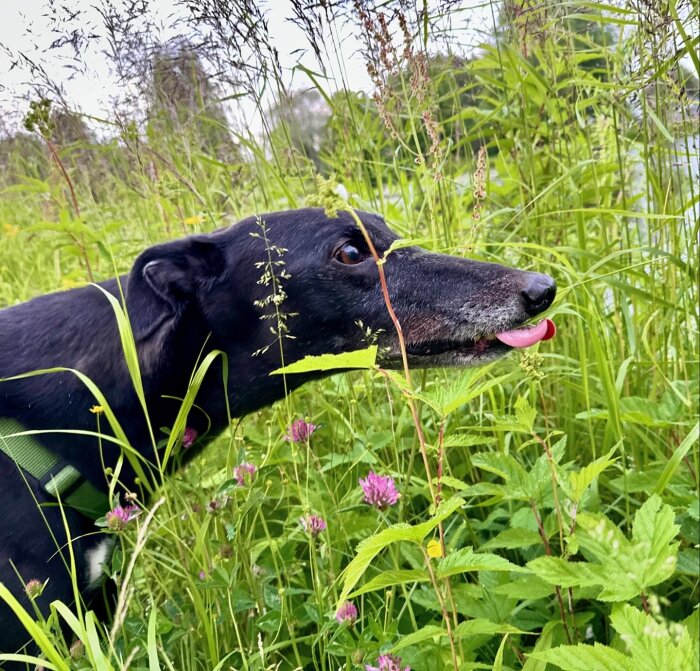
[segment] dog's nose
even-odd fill
[[[547,309],[552,303],[556,294],[556,284],[554,280],[547,275],[531,273],[531,276],[522,292],[525,309],[528,315],[533,316],[538,314]]]

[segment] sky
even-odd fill
[[[22,51],[42,66],[52,79],[62,83],[66,100],[76,109],[91,117],[108,118],[113,107],[110,100],[120,93],[120,82],[111,70],[110,62],[95,42],[90,50],[86,69],[69,80],[71,62],[68,49],[44,52],[57,36],[51,32],[51,6],[81,10],[80,25],[104,34],[104,26],[95,8],[96,0],[0,0],[0,43],[13,52]],[[287,19],[292,12],[289,0],[269,0],[264,3],[272,40],[279,52],[287,86],[292,90],[302,89],[310,85],[307,75],[293,68],[299,62],[316,72],[319,67],[301,30]],[[344,80],[347,89],[371,91],[371,83],[359,50],[360,43],[353,27],[339,21],[333,26],[338,49],[327,49],[334,57],[325,60],[332,80],[325,82],[331,90],[341,88]],[[0,50],[0,107],[6,124],[15,129],[20,123],[27,105],[21,98],[30,89],[31,75],[21,67],[10,70],[11,60],[6,50]],[[480,31],[487,31],[492,22],[489,0],[464,0],[461,10],[452,13],[452,29],[460,31],[466,52],[481,41]],[[172,0],[149,0],[150,10],[156,22],[163,25],[163,37],[173,36],[166,26],[170,24],[174,12]],[[258,129],[262,123],[254,103],[244,101],[239,107],[239,123]],[[327,34],[327,45],[332,44]]]

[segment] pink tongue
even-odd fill
[[[505,344],[515,348],[523,348],[528,347],[542,340],[548,340],[555,336],[556,330],[554,323],[549,319],[545,319],[535,325],[507,331],[496,334],[496,338]]]

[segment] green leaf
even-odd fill
[[[601,567],[587,562],[572,562],[560,557],[543,556],[528,562],[527,567],[537,576],[552,586],[573,587],[597,586],[605,583],[605,576],[601,571]]]
[[[511,580],[504,584],[490,588],[491,592],[508,598],[522,600],[528,600],[546,598],[553,594],[555,590],[555,586],[534,575],[528,575]]]
[[[489,620],[482,618],[476,618],[461,623],[455,627],[453,633],[455,640],[483,635],[510,634],[520,634],[524,632],[511,625],[502,623],[495,623]]]
[[[521,395],[516,401],[514,405],[518,422],[521,426],[521,430],[530,433],[532,432],[537,413],[536,409],[531,407],[526,397]]]
[[[592,646],[581,644],[574,646],[562,646],[541,652],[534,652],[528,657],[554,664],[565,671],[638,671],[631,659],[618,651],[597,643]]]
[[[697,669],[697,654],[694,643],[685,626],[678,635],[672,636],[667,623],[658,621],[651,615],[647,614],[628,604],[614,606],[610,618],[610,622],[617,633],[625,643],[626,648],[634,661],[637,671],[656,671],[662,669],[671,669],[679,671],[689,671]]]
[[[502,384],[514,376],[513,372],[481,381],[493,367],[493,363],[479,368],[475,368],[464,372],[451,383],[446,386],[442,385],[437,385],[428,391],[415,396],[427,404],[443,417],[447,416],[463,405],[480,396],[489,390]]]
[[[615,446],[605,455],[597,459],[586,466],[578,472],[573,472],[569,473],[570,497],[574,502],[578,503],[594,479],[616,461],[612,456],[618,446]]]
[[[343,589],[337,603],[342,604],[370,565],[375,556],[382,550],[393,543],[403,541],[419,543],[443,520],[465,505],[464,500],[458,497],[452,497],[441,504],[433,517],[429,520],[418,525],[396,524],[362,541],[357,548],[356,555],[343,572],[344,580]]]
[[[694,427],[675,450],[673,454],[665,466],[653,490],[655,494],[662,494],[671,481],[676,471],[691,447],[697,443],[700,432],[700,421]]]
[[[356,590],[349,595],[349,598],[353,598],[362,594],[402,584],[418,582],[425,582],[431,580],[426,570],[416,569],[411,570],[398,570],[386,571],[368,581],[364,586]]]
[[[504,530],[480,547],[485,550],[497,548],[516,549],[541,544],[542,540],[539,533],[533,530],[516,527]]]
[[[435,637],[440,637],[447,636],[447,631],[442,627],[435,625],[428,625],[412,633],[401,637],[401,640],[391,648],[391,653],[395,653],[405,648]]]
[[[376,365],[377,345],[372,345],[367,348],[339,354],[325,354],[317,356],[307,356],[300,360],[273,371],[269,375],[304,373],[306,372],[348,369],[371,369]]]
[[[475,553],[472,547],[465,547],[450,554],[446,557],[438,561],[436,575],[440,579],[466,572],[479,571],[496,571],[519,572],[528,572],[525,568],[515,565],[504,558],[490,553]]]

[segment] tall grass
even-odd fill
[[[159,508],[120,537],[111,566],[127,604],[110,627],[82,611],[77,620],[59,604],[53,617],[30,630],[53,668],[246,669],[361,669],[391,650],[413,669],[696,669],[698,649],[698,256],[697,7],[640,2],[613,6],[572,2],[493,6],[494,30],[473,58],[425,57],[434,41],[429,25],[411,20],[359,5],[353,10],[376,90],[374,98],[331,87],[309,69],[307,85],[324,99],[330,112],[317,157],[294,138],[293,115],[277,126],[268,118],[265,135],[237,134],[238,157],[222,160],[195,139],[192,129],[224,123],[206,114],[143,131],[121,119],[114,142],[62,144],[56,148],[81,208],[77,218],[66,178],[41,143],[7,154],[0,203],[0,304],[6,305],[58,288],[124,271],[144,245],[186,233],[212,230],[243,215],[303,205],[315,192],[315,172],[336,176],[355,206],[381,212],[396,230],[432,249],[547,272],[556,278],[560,291],[552,313],[560,331],[553,342],[480,371],[414,371],[410,384],[385,370],[357,372],[306,385],[286,402],[237,422],[198,459],[159,486]],[[394,478],[401,495],[397,505],[378,511],[364,503],[358,481],[371,470]],[[284,440],[290,421],[301,416],[319,427],[306,441]],[[298,522],[309,513],[324,517],[329,528],[314,538]],[[359,610],[355,623],[338,624],[333,614],[347,597]],[[256,464],[256,476],[239,485],[232,470],[243,462]],[[60,634],[56,622],[66,621],[77,644]],[[443,504],[436,506],[427,483],[433,478]],[[320,56],[336,64],[331,45]]]

